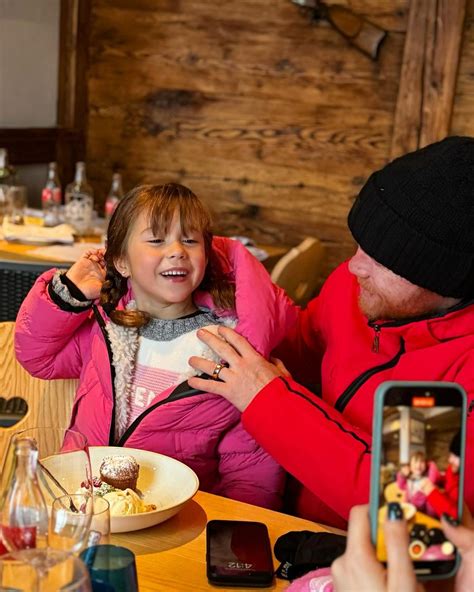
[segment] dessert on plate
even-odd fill
[[[142,496],[137,488],[137,484],[139,473],[139,465],[133,456],[127,455],[105,456],[101,463],[99,471],[101,477],[93,477],[94,495],[103,497],[110,503],[110,516],[123,516],[137,514],[156,510],[156,505],[152,504],[147,504],[143,501]],[[90,489],[84,481],[81,485],[81,492]]]

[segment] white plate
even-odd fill
[[[156,505],[156,510],[135,515],[111,517],[111,533],[134,531],[156,525],[175,515],[187,501],[193,497],[199,486],[199,481],[194,471],[182,463],[170,457],[145,450],[117,447],[89,447],[93,476],[99,476],[99,468],[104,456],[130,455],[134,457],[140,466],[137,488],[143,493],[145,503]],[[68,466],[70,470],[67,475],[63,474],[58,475],[54,466],[54,455],[42,461],[68,491],[75,492],[80,486],[81,479],[79,472],[74,470],[77,463],[71,462]]]

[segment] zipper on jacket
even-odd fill
[[[118,446],[124,446],[126,441],[135,431],[146,416],[157,408],[165,404],[186,398],[187,398],[201,394],[205,391],[203,391],[191,388],[186,380],[177,386],[170,394],[167,398],[154,404],[139,415],[126,430],[119,440],[115,445]],[[200,378],[206,378],[208,375],[201,375]]]
[[[357,377],[346,389],[338,399],[335,405],[335,409],[342,413],[347,405],[360,387],[370,378],[374,375],[380,372],[395,366],[405,351],[405,345],[402,338],[400,348],[397,354],[392,359],[385,363],[371,368],[367,370]]]
[[[373,327],[375,334],[374,333],[374,338],[372,346],[372,352],[377,353],[379,353],[379,338],[381,329],[379,325],[375,324]]]
[[[111,374],[112,396],[113,403],[109,435],[109,446],[113,446],[115,438],[115,413],[116,403],[115,380],[115,368],[113,364],[113,358],[111,344],[106,329],[106,325],[104,320],[98,310],[96,305],[93,305],[92,309],[104,337],[109,357],[109,362]]]

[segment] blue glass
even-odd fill
[[[112,545],[98,545],[87,548],[79,555],[88,568],[91,580],[93,592],[138,592],[138,587],[135,556],[130,550],[123,547]]]

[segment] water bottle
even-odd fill
[[[10,214],[11,208],[7,198],[7,194],[10,187],[16,184],[16,170],[9,164],[8,157],[8,151],[4,148],[0,148],[0,224],[3,220],[3,217]]]
[[[65,195],[65,216],[66,220],[73,228],[76,234],[80,236],[84,235],[91,231],[93,210],[93,192],[92,187],[87,183],[85,162],[77,162],[76,167],[75,178],[73,182],[67,185]]]
[[[46,503],[38,482],[38,448],[36,442],[32,437],[17,437],[13,442],[13,456],[9,478],[9,483],[2,493],[0,500],[0,529],[2,542],[5,550],[12,552],[44,546],[47,538],[48,528],[48,515]]]

